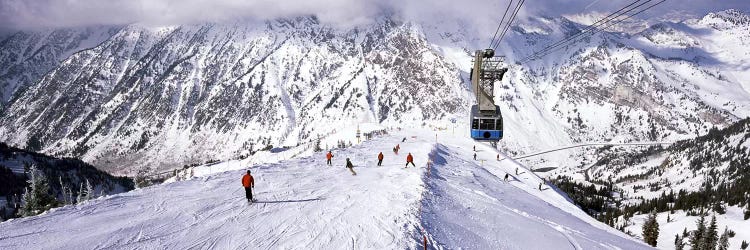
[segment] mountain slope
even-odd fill
[[[750,86],[746,80],[750,49],[736,45],[750,38],[750,31],[740,23],[729,22],[721,29],[714,28],[709,20],[711,16],[733,13],[745,18],[747,14],[735,11],[711,13],[702,19],[658,23],[643,31],[635,34],[603,32],[569,45],[542,58],[519,65],[512,65],[508,78],[496,87],[496,95],[507,121],[507,133],[502,146],[515,155],[584,142],[674,141],[704,135],[713,127],[721,128],[750,115]],[[505,46],[501,46],[500,53],[506,54],[511,62],[518,60],[561,38],[580,31],[584,26],[562,18],[545,18],[539,17],[519,25]],[[528,165],[563,168],[578,170],[596,160],[592,150],[582,149],[551,154],[524,161]]]
[[[75,28],[43,30],[39,31],[17,32],[0,38],[0,110],[9,102],[11,97],[21,88],[36,82],[49,71],[59,66],[61,62],[76,53],[96,46],[100,43],[110,38],[110,36],[118,31],[119,27],[92,27],[88,28]]]
[[[229,159],[269,145],[296,144],[333,132],[330,123],[350,124],[370,120],[388,124],[420,124],[424,121],[441,119],[450,114],[463,112],[467,104],[462,97],[466,89],[454,75],[452,65],[442,63],[416,29],[408,24],[381,22],[364,30],[338,31],[319,24],[315,18],[305,18],[254,23],[188,25],[152,30],[134,25],[126,27],[101,45],[68,58],[63,64],[23,91],[2,114],[4,118],[0,125],[0,138],[14,145],[56,154],[77,156],[112,172],[134,173],[133,165],[158,170],[194,163],[199,159]],[[431,98],[424,93],[440,93],[444,98]]]
[[[496,221],[514,229],[513,234],[496,231],[475,231],[478,236],[499,241],[482,246],[498,246],[500,241],[519,248],[538,247],[541,241],[530,240],[545,234],[547,244],[564,248],[577,246],[605,248],[644,249],[648,247],[588,217],[553,190],[536,191],[537,177],[521,175],[518,182],[505,183],[477,165],[466,151],[475,142],[463,138],[440,134],[440,144],[434,144],[434,134],[410,131],[372,140],[346,149],[335,150],[334,167],[326,167],[322,155],[251,167],[257,181],[255,194],[259,202],[250,205],[244,200],[239,180],[244,171],[232,171],[180,182],[160,185],[95,200],[82,205],[64,207],[37,217],[14,220],[0,224],[0,247],[7,249],[25,248],[29,246],[52,248],[64,246],[97,247],[148,247],[289,248],[340,248],[352,245],[356,248],[421,248],[421,224],[425,226],[430,245],[445,249],[469,245],[465,242],[451,241],[444,233],[451,231],[469,238],[473,235],[448,225],[469,223],[473,220]],[[475,208],[485,207],[486,202],[504,203],[503,214],[472,212],[469,217],[445,216],[446,210],[436,211],[432,204],[439,201]],[[413,153],[418,167],[403,169],[401,159],[406,152]],[[445,183],[474,194],[457,199],[452,191],[445,192]],[[496,172],[519,167],[513,161],[493,163]],[[342,167],[345,156],[353,160],[357,174],[353,176]],[[387,152],[383,167],[374,166],[377,151]],[[480,147],[482,157],[494,157],[496,151],[488,147]],[[394,155],[386,150],[400,142],[402,155]],[[474,184],[466,182],[470,172],[478,174]],[[435,163],[428,171],[425,165],[431,153]],[[481,193],[489,194],[504,200],[490,200]],[[515,224],[508,223],[507,217],[513,217]],[[524,200],[521,204],[511,201]]]

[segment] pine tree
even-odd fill
[[[68,205],[73,203],[72,194],[70,189],[63,183],[62,178],[63,177],[59,176],[59,179],[61,190],[63,202],[64,205]]]
[[[86,179],[86,184],[81,183],[77,198],[77,203],[80,203],[94,198],[94,191],[88,179]]]
[[[642,233],[645,242],[650,245],[655,247],[657,245],[657,241],[659,233],[659,225],[657,219],[656,211],[654,210],[649,215],[642,227],[643,232]]]
[[[95,192],[93,187],[88,179],[86,179],[86,196],[87,194],[86,200],[90,200],[96,198]],[[192,172],[192,169],[191,170]]]
[[[316,141],[314,145],[314,152],[319,152],[323,150],[321,147],[321,140],[320,139],[316,140]]]
[[[684,243],[683,238],[678,235],[680,234],[676,234],[675,237],[675,250],[683,250],[684,248]]]
[[[83,183],[80,183],[80,185],[76,200],[76,202],[77,204],[83,202],[85,197],[85,190],[83,188]]]
[[[741,244],[741,245],[740,249],[744,249],[743,250],[748,248],[748,244],[744,239]]]
[[[29,187],[26,188],[23,197],[24,202],[20,210],[20,213],[23,217],[36,215],[54,206],[54,198],[49,193],[49,187],[46,178],[43,173],[36,168],[36,166],[32,166],[29,171],[30,177],[28,181]]]
[[[705,219],[705,215],[702,211],[700,217],[696,223],[697,225],[697,229],[692,231],[691,235],[689,240],[691,248],[692,249],[698,250],[703,249],[704,243],[703,238],[705,230],[706,232]]]
[[[716,223],[716,218],[714,214],[708,227],[704,232],[703,240],[704,246],[704,247],[700,249],[711,249],[711,250],[715,249],[718,242],[718,227]]]
[[[729,237],[729,232],[728,228],[725,227],[725,229],[720,238],[719,239],[718,244],[716,249],[719,250],[728,250],[729,248],[729,241],[728,243]]]

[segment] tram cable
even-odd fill
[[[667,0],[662,0],[638,11],[632,14],[630,14],[640,7],[652,2],[652,0],[648,0],[644,2],[628,9],[621,13],[620,13],[613,17],[609,18],[605,18],[591,25],[578,34],[571,36],[546,47],[521,60],[520,63],[525,63],[542,58],[543,57],[561,49],[565,46],[571,45],[587,37],[589,37],[635,16],[644,12],[666,1]],[[608,16],[609,17],[618,12],[620,12],[624,9],[640,1],[638,0]],[[623,16],[625,18],[617,19]]]
[[[491,48],[494,43],[495,43],[495,39],[497,36],[497,35],[501,28],[507,14],[510,9],[511,4],[512,6],[513,0],[510,0],[504,13],[503,16],[500,21],[494,35],[493,36],[490,44],[488,48]]]
[[[523,59],[522,61],[528,59],[552,49],[555,47],[565,43],[571,40],[581,36],[587,32],[594,29],[599,27],[601,25],[605,24],[615,18],[627,13],[629,10],[622,13],[619,13],[626,9],[643,0],[637,0],[630,4],[629,4],[622,8],[614,12],[592,24],[591,24],[582,30],[580,32],[556,42],[546,47]],[[646,2],[652,1],[651,0],[647,0]]]
[[[516,6],[516,7],[513,14],[510,18],[501,35],[497,42],[492,48],[494,51],[499,46],[506,33],[510,28],[512,25],[512,23],[517,15],[525,0],[521,0]]]

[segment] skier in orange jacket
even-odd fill
[[[246,197],[249,203],[253,201],[252,191],[252,188],[254,188],[254,179],[252,175],[250,170],[247,170],[246,174],[242,177],[242,184],[245,189]]]
[[[378,155],[378,161],[377,166],[382,166],[382,162],[384,158],[384,156],[382,152],[381,151]]]
[[[412,157],[411,153],[408,153],[408,154],[406,158],[406,166],[404,167],[408,167],[409,163],[413,164],[411,165],[415,167],[416,167],[413,161],[413,155]]]
[[[326,155],[327,162],[326,164],[330,166],[331,164],[332,166],[331,160],[333,156],[331,151],[329,151]]]

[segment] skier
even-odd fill
[[[253,200],[252,192],[252,188],[254,188],[254,179],[252,175],[250,170],[247,170],[246,174],[243,176],[242,181],[243,187],[245,188],[246,198],[248,202],[252,202]]]
[[[497,154],[496,159],[497,161],[501,160],[499,158],[499,154]]]
[[[474,160],[476,160],[476,158],[477,154],[475,152],[473,155]]]
[[[541,192],[542,188],[542,183],[540,182],[538,186],[538,188]]]
[[[332,165],[331,160],[333,156],[331,151],[329,151],[326,155],[327,162],[326,164],[330,166]]]
[[[416,167],[413,161],[413,157],[409,152],[406,158],[406,164],[405,168],[409,166],[408,165],[410,162],[412,165],[412,166]]]
[[[474,144],[473,149],[473,151],[476,152],[476,146]]]
[[[516,167],[515,170],[515,175],[518,175],[518,167]]]
[[[353,169],[353,165],[348,157],[347,159],[346,157],[346,168],[350,169],[348,170],[353,174],[351,175],[356,175],[356,173]]]
[[[509,176],[509,175],[507,172],[504,177],[504,181],[506,181],[507,183]]]
[[[384,156],[382,152],[381,151],[378,155],[378,161],[377,166],[382,166],[382,162],[384,158]]]
[[[402,140],[402,143],[406,141],[406,137],[405,136]]]

